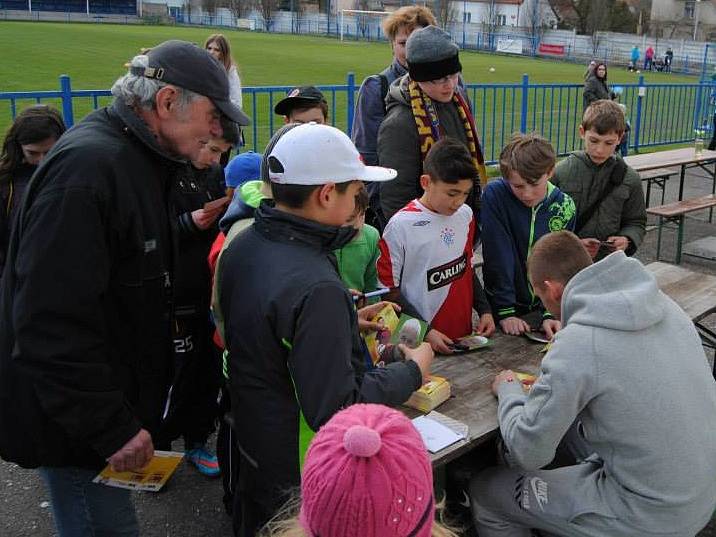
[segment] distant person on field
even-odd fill
[[[467,204],[476,212],[479,200],[481,185],[485,185],[487,178],[484,161],[470,104],[466,94],[459,84],[462,67],[459,58],[459,48],[446,32],[434,25],[412,31],[406,45],[406,55],[409,72],[391,85],[387,99],[387,114],[380,127],[378,139],[378,157],[380,164],[397,170],[398,176],[394,180],[380,184],[380,198],[383,215],[387,220],[408,203],[422,195],[420,178],[423,173],[423,163],[429,150],[439,139],[448,136],[462,142],[467,148],[479,173]]]
[[[598,260],[615,250],[622,250],[628,255],[634,255],[644,238],[646,222],[645,200],[640,175],[625,163],[615,151],[625,130],[625,120],[623,112],[617,103],[607,100],[600,100],[591,104],[584,113],[579,132],[584,144],[584,150],[574,152],[557,165],[552,183],[570,196],[576,204],[577,216],[575,231],[592,257]]]
[[[237,126],[222,116],[221,121],[222,134],[209,140],[196,158],[178,174],[173,185],[172,198],[179,235],[178,260],[174,284],[173,303],[175,312],[172,333],[174,344],[174,375],[160,431],[155,440],[158,449],[171,450],[173,440],[183,436],[186,459],[205,476],[214,477],[219,475],[218,461],[206,444],[215,427],[214,423],[218,415],[217,398],[221,384],[219,353],[213,350],[211,323],[209,316],[210,274],[206,259],[218,231],[217,221],[227,205],[205,208],[206,203],[224,198],[224,172],[219,163],[222,154],[238,143],[240,134]]]
[[[500,371],[491,387],[498,400],[498,417],[506,466],[487,469],[473,478],[470,489],[473,513],[479,537],[529,537],[535,529],[542,535],[566,537],[651,537],[656,536],[693,537],[709,522],[716,507],[716,386],[699,336],[690,317],[659,288],[652,274],[638,261],[619,251],[594,264],[577,237],[565,231],[546,235],[535,244],[528,261],[529,275],[534,291],[563,326],[541,362],[540,374],[527,394],[512,371]]]
[[[610,90],[607,81],[607,66],[601,62],[596,64],[591,74],[587,76],[584,84],[583,97],[583,106],[585,110],[593,102],[602,99],[611,99],[615,96]]]
[[[653,66],[654,50],[652,46],[651,45],[646,49],[644,59],[644,70],[646,71],[647,70],[651,71]]]
[[[356,311],[352,298],[339,276],[332,251],[347,245],[357,230],[344,224],[355,210],[355,196],[363,187],[363,180],[385,181],[395,176],[394,170],[365,166],[347,135],[333,127],[310,123],[300,125],[283,134],[267,157],[273,201],[263,200],[255,212],[253,224],[237,236],[222,253],[217,278],[222,282],[218,301],[223,314],[233,420],[240,450],[239,489],[241,510],[233,515],[240,518],[239,537],[252,537],[273,516],[287,498],[287,490],[300,484],[300,450],[304,423],[315,432],[339,410],[356,402],[372,402],[395,405],[404,403],[428,375],[433,354],[427,343],[413,349],[402,347],[407,361],[392,363],[383,368],[367,369],[360,326],[374,330],[379,326],[369,321],[388,303],[382,302]]]
[[[45,105],[36,105],[27,108],[18,114],[7,132],[0,150],[0,279],[4,268],[13,223],[19,211],[23,195],[31,177],[47,153],[66,130],[62,117],[56,109]]]
[[[107,463],[116,471],[133,471],[144,467],[154,454],[153,435],[157,434],[171,379],[173,296],[178,240],[169,194],[178,169],[197,159],[208,141],[222,135],[221,115],[245,126],[249,119],[230,100],[226,72],[205,50],[187,42],[172,39],[132,59],[128,73],[112,85],[113,105],[94,111],[61,137],[38,167],[24,197],[13,232],[0,297],[0,457],[28,468],[38,468],[49,491],[58,536],[96,535],[135,537],[140,531],[129,491],[91,482]]]
[[[494,331],[495,325],[485,293],[472,264],[475,229],[476,225],[472,209],[465,203],[479,175],[469,152],[462,142],[449,138],[443,138],[433,145],[426,158],[420,181],[424,191],[421,197],[410,202],[390,219],[380,242],[381,255],[378,262],[379,277],[383,286],[399,290],[401,298],[407,301],[431,327],[425,338],[437,353],[449,354],[455,339],[473,334],[472,312],[474,307],[480,317],[475,332],[489,337]]]
[[[664,58],[665,71],[668,72],[672,72],[673,57],[674,55],[673,51],[671,47],[668,47],[665,53]]]
[[[521,317],[535,311],[540,316],[538,326],[550,339],[560,327],[559,321],[552,317],[534,293],[527,276],[527,256],[537,240],[548,233],[565,229],[574,230],[576,211],[574,201],[548,180],[553,176],[556,159],[554,149],[548,141],[536,134],[517,134],[501,152],[499,161],[502,178],[489,183],[482,197],[481,216],[484,260],[483,271],[486,292],[495,316],[504,334],[518,335],[531,330],[530,324]]]
[[[640,52],[639,48],[636,44],[632,49],[630,55],[630,64],[629,66],[631,71],[638,69],[638,64],[640,57]]]
[[[326,124],[328,120],[328,105],[323,93],[313,86],[302,86],[291,89],[288,93],[286,97],[277,103],[274,108],[274,113],[283,116],[285,124],[294,123],[305,123],[314,122],[320,124]]]
[[[427,7],[414,5],[401,7],[386,17],[382,25],[384,33],[391,45],[393,56],[392,63],[381,72],[367,77],[362,83],[358,94],[352,130],[352,139],[367,165],[378,165],[377,145],[379,128],[386,112],[386,99],[390,85],[395,80],[407,74],[408,68],[406,57],[406,43],[409,36],[415,29],[438,24],[435,18]],[[381,228],[388,222],[380,217],[379,190],[376,185],[368,185],[371,196],[369,222]]]
[[[408,418],[398,411],[377,404],[355,404],[335,414],[313,439],[307,453],[302,477],[300,506],[294,506],[295,500],[260,533],[262,537],[458,537],[436,519],[432,466],[421,436]]]

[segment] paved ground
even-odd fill
[[[220,480],[209,480],[199,475],[193,468],[183,464],[172,479],[166,492],[158,494],[140,493],[135,496],[142,529],[142,535],[149,537],[174,537],[231,536],[231,522],[224,513],[221,498],[222,493]],[[47,537],[54,535],[47,495],[41,485],[35,472],[21,469],[0,461],[0,537],[22,537],[26,536]],[[708,211],[704,214],[698,213],[688,220],[686,227],[686,241],[716,234],[716,226],[705,221]],[[691,172],[686,180],[686,198],[710,193],[711,183],[703,175]],[[716,262],[703,261],[685,256],[681,265],[694,270],[716,274]],[[654,261],[656,243],[656,232],[651,232],[648,236],[638,256],[644,262]],[[662,259],[672,260],[676,236],[671,232],[665,232]],[[698,537],[716,537],[716,517],[711,523]],[[673,179],[667,190],[667,200],[675,200],[679,181]],[[657,200],[656,193],[652,192],[652,200]],[[180,448],[180,443],[175,443],[174,448]]]

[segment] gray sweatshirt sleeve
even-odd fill
[[[558,332],[551,349],[543,360],[540,375],[527,396],[518,382],[502,383],[498,390],[498,418],[505,445],[511,456],[524,470],[535,470],[543,467],[553,460],[558,445],[582,409],[593,395],[594,369],[592,354],[587,350],[591,348],[591,334],[574,327],[568,332]]]
[[[378,139],[378,160],[380,165],[391,168],[396,169],[398,173],[396,178],[388,182],[380,183],[380,191],[381,205],[385,216],[388,220],[392,215],[421,194],[419,186],[419,178],[422,170],[422,166],[417,131],[410,107],[397,105],[390,109],[379,130]]]

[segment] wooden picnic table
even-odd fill
[[[716,162],[716,151],[704,150],[701,155],[696,156],[693,148],[684,148],[680,149],[670,150],[628,156],[624,158],[625,162],[636,171],[640,172],[659,168],[680,167],[680,179],[678,201],[683,200],[683,193],[685,174],[687,168],[698,166],[712,174],[712,194],[716,193],[716,165],[713,170],[707,170],[706,165],[710,163]]]
[[[703,320],[716,312],[716,276],[695,272],[676,265],[660,262],[654,262],[646,265],[646,269],[653,274],[661,291],[667,295],[682,308],[692,320],[705,346],[712,349],[716,352],[716,333],[703,324]],[[712,372],[716,379],[716,353]]]
[[[433,362],[432,374],[447,378],[451,385],[452,397],[434,410],[469,426],[468,437],[430,456],[434,467],[440,467],[478,446],[493,437],[498,430],[497,413],[497,400],[491,391],[491,384],[496,374],[505,369],[534,374],[538,372],[544,345],[532,342],[524,337],[504,335],[498,332],[491,337],[491,346],[474,352],[449,356],[436,356]],[[411,418],[418,416],[421,412],[403,407],[404,412]]]

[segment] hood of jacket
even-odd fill
[[[219,223],[219,228],[225,235],[231,227],[236,221],[254,217],[254,213],[263,199],[272,199],[270,188],[260,180],[248,181],[235,190],[232,200],[225,213]]]
[[[254,226],[257,231],[269,239],[275,241],[300,243],[328,253],[343,247],[353,239],[357,231],[353,226],[330,226],[282,211],[275,208],[272,200],[262,200],[254,215],[255,220]]]
[[[408,87],[409,81],[409,76],[406,74],[394,80],[390,85],[386,99],[386,114],[393,106],[410,106],[409,92]]]
[[[640,262],[627,256],[622,252],[616,252],[586,268],[573,277],[566,287],[562,299],[562,321],[565,326],[572,323],[623,331],[639,331],[660,322],[666,313],[666,303],[654,277],[646,271]]]

